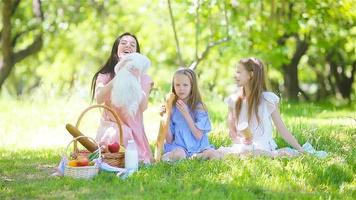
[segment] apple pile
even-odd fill
[[[94,165],[94,162],[91,161],[90,163],[89,159],[85,156],[78,156],[77,158],[69,161],[68,164],[69,166],[74,167],[79,167],[90,166]]]

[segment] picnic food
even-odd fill
[[[89,166],[90,163],[88,158],[84,156],[79,156],[75,159],[71,160],[68,162],[68,166],[73,167],[78,167]]]
[[[86,157],[78,157],[77,161],[77,165],[80,166],[88,166],[89,164],[89,159]]]
[[[91,141],[87,138],[83,137],[81,138],[78,139],[78,140],[85,148],[91,152],[94,152],[98,147]],[[70,124],[66,124],[66,128],[71,135],[76,138],[76,137],[80,136],[84,136],[76,127]]]
[[[173,93],[168,93],[166,97],[166,101],[165,105],[166,111],[161,118],[158,136],[157,137],[155,151],[155,159],[157,162],[161,160],[161,156],[162,156],[164,142],[169,126],[171,113],[172,111],[173,102],[175,98],[175,94]]]
[[[246,139],[250,139],[252,138],[252,134],[251,130],[250,130],[247,122],[243,122],[239,124],[237,129],[239,130],[237,131],[240,131]]]
[[[76,160],[72,160],[68,162],[68,165],[72,167],[76,167],[77,165],[77,161]]]
[[[112,143],[108,144],[108,148],[111,153],[115,153],[119,151],[120,147],[119,143],[117,142]]]
[[[82,150],[78,150],[78,149],[75,144],[74,146],[75,148],[71,155],[68,158],[70,159],[68,163],[64,166],[64,176],[66,176],[76,178],[90,179],[97,175],[99,171],[99,165],[95,164],[94,162],[90,163],[88,158],[89,154],[87,150],[86,153],[81,153]],[[69,146],[75,142],[84,137],[91,140],[92,141],[97,145],[97,149],[101,148],[99,146],[93,138],[86,136],[78,136],[80,137],[73,138],[69,144],[67,146],[65,153],[66,155],[63,155],[64,162],[67,158]],[[97,152],[98,152],[99,159],[101,159],[101,151],[97,150],[93,155]]]

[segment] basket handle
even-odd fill
[[[119,142],[120,146],[123,146],[123,138],[122,123],[119,117],[115,111],[111,108],[105,105],[101,105],[97,104],[98,105],[93,105],[87,108],[83,111],[82,112],[79,117],[76,124],[76,128],[78,128],[81,121],[84,116],[88,111],[93,109],[96,108],[103,108],[109,111],[114,117],[118,126],[119,130]]]
[[[73,138],[69,143],[66,148],[65,153],[65,155],[72,142],[77,142],[78,139],[83,138],[87,138],[91,140],[97,145],[99,154],[99,158],[103,158],[102,157],[99,144],[92,138],[88,136],[80,136]]]

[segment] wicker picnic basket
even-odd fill
[[[99,170],[99,166],[97,165],[90,166],[74,167],[67,165],[66,165],[64,169],[64,176],[67,176],[75,178],[79,178],[88,179],[92,178],[98,174]],[[80,136],[73,139],[67,146],[66,151],[67,153],[69,148],[71,144],[81,138],[87,138],[93,141],[98,147],[99,149],[99,145],[95,142],[95,140],[87,136]],[[99,159],[102,156],[100,150],[99,152]]]
[[[116,121],[119,131],[119,139],[120,151],[116,153],[113,153],[109,152],[107,148],[102,150],[104,151],[101,153],[103,161],[108,164],[115,167],[119,167],[123,168],[125,164],[125,153],[121,150],[125,149],[123,146],[123,136],[122,123],[119,117],[114,110],[109,107],[105,105],[92,105],[83,111],[79,117],[76,124],[76,128],[78,128],[81,121],[84,116],[88,111],[93,109],[96,108],[102,108],[109,111],[113,116],[115,119],[115,123]],[[78,151],[76,142],[75,144],[74,142],[74,152]]]

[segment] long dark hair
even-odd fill
[[[104,65],[97,71],[93,77],[91,85],[92,100],[94,99],[95,95],[95,93],[96,81],[99,74],[100,73],[104,74],[109,73],[112,79],[113,76],[114,77],[115,74],[114,69],[115,65],[118,63],[119,59],[118,54],[117,56],[118,46],[122,37],[126,36],[130,36],[134,38],[136,42],[136,52],[140,53],[140,46],[136,36],[128,32],[124,32],[126,33],[121,34],[115,41],[112,48],[110,57],[108,59]]]

